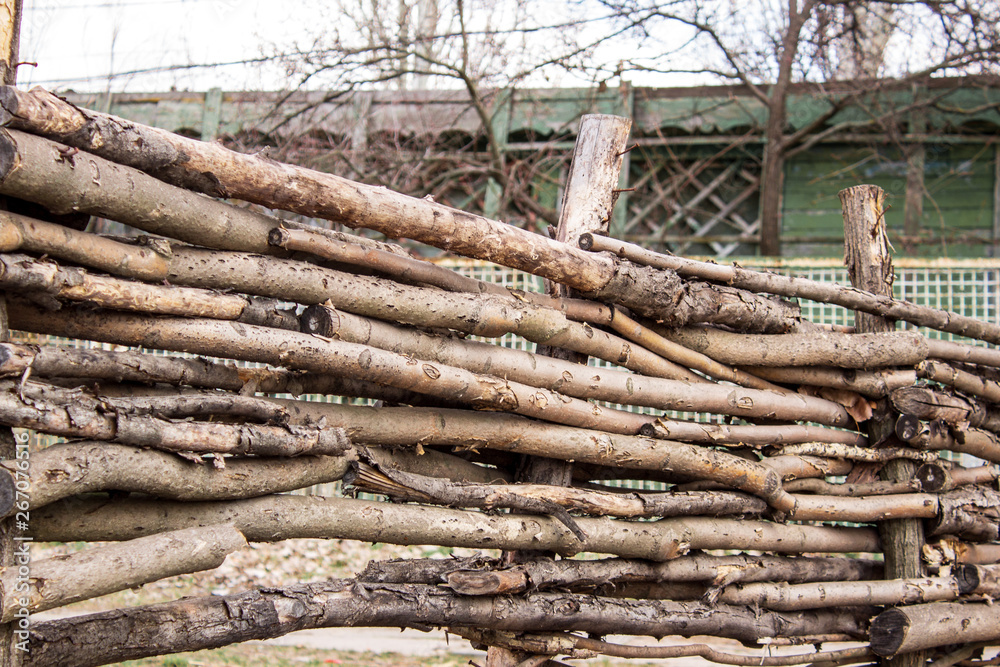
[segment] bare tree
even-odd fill
[[[989,0],[922,1],[910,0],[879,2],[804,0],[710,3],[703,0],[602,0],[602,5],[615,15],[617,23],[642,47],[634,50],[639,56],[615,68],[660,73],[695,73],[722,82],[739,83],[764,107],[762,173],[760,184],[761,254],[780,255],[780,226],[785,160],[838,132],[890,128],[906,114],[939,101],[941,94],[901,104],[891,99],[891,93],[936,75],[991,75],[990,84],[995,86],[1000,58],[999,6]],[[793,84],[810,84],[827,109],[804,123],[789,123],[796,110],[788,105]],[[851,107],[860,108],[866,118],[845,120],[841,112]]]

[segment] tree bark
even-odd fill
[[[960,425],[953,426],[942,420],[923,422],[912,416],[904,414],[897,419],[895,431],[900,439],[914,447],[933,450],[947,450],[971,455],[995,463],[1000,463],[1000,439],[995,433],[973,428],[965,428]]]
[[[62,225],[46,222],[9,212],[0,212],[0,251],[6,253],[21,250],[65,260],[124,277],[161,283],[167,276],[169,259],[160,254],[163,249],[156,244],[134,246],[73,229]]]
[[[719,445],[743,445],[759,447],[795,443],[821,442],[863,446],[867,441],[864,435],[855,432],[823,428],[807,424],[769,425],[735,425],[677,421],[660,418],[641,428],[641,435],[669,440],[708,443]]]
[[[72,318],[43,312],[26,303],[11,306],[12,323],[22,330],[129,345],[188,352],[291,367],[319,373],[335,373],[468,404],[478,409],[510,411],[546,420],[603,430],[635,433],[651,417],[612,409],[603,409],[560,394],[444,365],[412,363],[412,358],[366,346],[254,326],[209,320],[159,318],[153,327],[149,320],[111,311],[96,313],[74,310]],[[677,396],[665,397],[662,404],[676,410],[715,412],[737,416],[809,421],[836,426],[851,426],[855,422],[842,406],[819,398],[707,384],[693,396],[689,384],[677,382]]]
[[[926,359],[928,351],[924,335],[911,332],[889,332],[846,334],[830,332],[813,332],[806,334],[790,334],[770,336],[738,334],[708,328],[663,331],[669,339],[706,355],[722,363],[745,366],[829,366],[865,370],[896,366],[912,366]]]
[[[428,397],[416,393],[334,375],[320,375],[282,369],[238,367],[232,363],[164,356],[127,350],[111,351],[94,348],[62,348],[50,346],[36,347],[0,342],[0,377],[21,377],[30,368],[30,376],[81,384],[85,381],[101,380],[147,384],[165,383],[236,392],[254,390],[259,393],[282,394],[325,394],[378,399],[400,404],[423,405],[428,403]],[[102,386],[101,392],[110,392],[110,387]]]
[[[889,397],[896,410],[902,414],[924,421],[942,420],[948,424],[962,428],[966,424],[996,433],[1000,432],[1000,408],[979,403],[973,399],[935,390],[929,387],[918,387],[914,386],[894,390]]]
[[[100,546],[58,557],[31,562],[30,578],[25,584],[18,579],[17,567],[4,568],[0,573],[0,586],[2,590],[0,622],[8,623],[16,620],[15,612],[26,608],[34,613],[105,595],[169,577],[215,568],[222,564],[227,555],[246,546],[246,540],[231,524],[183,529],[118,543]]]
[[[767,507],[762,501],[742,494],[721,492],[693,493],[619,493],[533,483],[505,484],[490,484],[458,483],[443,479],[414,474],[408,471],[367,467],[363,465],[349,483],[365,491],[385,494],[404,500],[480,509],[509,508],[552,515],[573,531],[576,526],[564,511],[568,510],[593,516],[644,517],[749,515],[762,513]],[[563,512],[554,511],[553,506],[561,508]]]
[[[780,524],[705,517],[670,518],[655,522],[632,522],[610,519],[576,518],[587,539],[581,542],[556,520],[543,516],[510,514],[496,515],[419,505],[398,505],[341,498],[280,495],[223,502],[185,502],[140,500],[74,499],[59,501],[32,513],[31,534],[36,541],[116,541],[185,527],[233,522],[249,541],[277,541],[294,538],[347,539],[398,544],[428,544],[477,548],[549,550],[565,555],[586,552],[604,553],[659,561],[672,559],[692,549],[756,549],[786,553],[873,553],[880,548],[873,529]]]
[[[978,542],[995,542],[1000,540],[1000,493],[986,486],[967,486],[939,495],[940,510],[936,520],[927,528],[930,535],[951,535]]]
[[[830,631],[862,638],[867,609],[847,609],[791,613],[762,612],[726,606],[708,607],[700,603],[603,598],[538,592],[528,597],[462,597],[433,586],[360,584],[352,580],[335,580],[278,589],[257,589],[237,595],[189,599],[38,624],[31,629],[34,646],[28,665],[90,666],[160,654],[211,648],[248,640],[279,636],[295,630],[320,627],[397,627],[460,626],[535,632],[574,630],[596,634],[685,635],[711,634],[753,643],[765,637],[807,635]]]
[[[348,342],[367,345],[416,358],[432,360],[478,373],[487,373],[532,386],[546,388],[576,398],[661,408],[666,404],[662,396],[678,394],[679,383],[672,381],[662,382],[660,377],[651,377],[608,368],[594,369],[583,364],[482,342],[434,335],[339,311],[328,306],[319,305],[308,308],[301,315],[302,331]],[[697,384],[705,383],[704,379],[689,373]]]
[[[853,522],[868,523],[893,519],[928,519],[937,518],[940,511],[937,495],[928,493],[910,493],[877,496],[859,497],[795,495],[795,508],[787,515],[790,520],[804,521]]]
[[[342,429],[320,427],[315,425],[273,426],[248,423],[229,424],[200,421],[174,421],[141,414],[123,404],[115,407],[81,390],[69,390],[33,382],[23,385],[10,381],[0,381],[0,424],[21,427],[62,436],[115,441],[141,447],[151,447],[167,451],[272,456],[293,456],[302,454],[339,455],[350,449],[351,444]],[[242,397],[230,396],[228,403],[239,402]],[[219,413],[223,410],[209,410]]]
[[[915,384],[917,377],[916,370],[893,370],[869,371],[818,366],[784,367],[744,366],[741,370],[772,382],[817,387],[826,387],[856,392],[868,398],[885,398],[893,390]]]
[[[726,587],[718,596],[718,602],[734,605],[744,605],[779,611],[787,611],[846,606],[915,604],[937,601],[950,601],[972,592],[972,588],[965,586],[963,581],[956,577],[901,579],[879,581],[810,583],[792,584],[784,582],[752,583]]]
[[[853,310],[858,310],[889,319],[905,321],[920,326],[981,340],[1000,345],[1000,325],[951,312],[927,307],[860,289],[772,273],[660,254],[620,240],[594,236],[581,241],[581,247],[598,252],[609,252],[634,263],[677,272],[680,276],[718,282],[749,291],[835,304]],[[961,361],[982,358],[987,360],[974,362],[1000,367],[1000,352],[994,349],[972,346],[945,341],[927,340],[933,351],[931,357]]]
[[[1000,402],[1000,382],[993,381],[953,367],[945,363],[927,360],[917,365],[917,373],[919,377],[950,386],[961,392],[980,398],[995,404]]]
[[[157,497],[182,501],[222,500],[254,497],[285,492],[341,479],[355,457],[353,452],[343,456],[304,456],[292,459],[280,458],[227,459],[222,470],[209,463],[196,463],[165,452],[141,449],[112,443],[84,441],[52,445],[31,455],[32,472],[27,491],[30,509],[40,508],[52,502],[78,494],[109,490],[142,493]]]
[[[954,644],[966,644],[1000,639],[1000,606],[983,603],[935,603],[888,609],[873,619],[870,632],[870,648],[880,656],[892,657],[902,654],[916,654],[925,649]]]
[[[434,585],[452,581],[450,574],[461,572],[464,580],[483,594],[501,594],[500,588],[491,588],[490,581],[512,594],[533,590],[564,589],[591,590],[600,586],[632,583],[679,582],[705,582],[717,587],[743,582],[786,582],[790,583],[854,581],[875,579],[881,577],[881,563],[860,558],[755,556],[745,555],[716,556],[705,554],[691,554],[660,563],[627,559],[532,561],[500,569],[500,562],[476,556],[469,559],[372,561],[358,577],[359,581],[379,583],[416,583]]]
[[[152,285],[118,278],[96,275],[82,269],[36,260],[24,255],[0,255],[0,286],[17,294],[43,294],[55,298],[86,302],[96,306],[120,310],[191,317],[208,317],[294,330],[298,328],[298,321],[294,314],[279,310],[276,303],[266,304],[255,303],[246,297],[193,288],[165,285]]]
[[[170,283],[219,290],[228,289],[311,305],[326,304],[357,315],[418,326],[450,329],[471,335],[493,338],[512,333],[538,344],[563,347],[599,358],[644,374],[672,378],[693,379],[690,372],[620,338],[580,322],[570,321],[561,311],[532,305],[511,295],[454,293],[433,289],[408,286],[384,279],[348,274],[298,261],[238,253],[222,253],[198,248],[176,247],[169,277]]]

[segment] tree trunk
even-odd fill
[[[444,626],[487,627],[497,630],[544,632],[571,630],[594,634],[679,635],[712,635],[754,642],[766,637],[808,635],[833,632],[863,638],[867,609],[843,609],[804,613],[779,613],[725,606],[709,607],[700,603],[616,599],[539,592],[529,597],[463,597],[433,586],[359,584],[352,580],[333,580],[278,589],[257,589],[236,595],[197,598],[47,622],[32,627],[33,648],[28,665],[92,666],[153,655],[218,647],[236,642],[280,636],[296,630],[320,627],[413,627]]]
[[[16,620],[15,613],[23,608],[35,613],[131,588],[172,576],[216,568],[222,564],[227,555],[246,547],[246,539],[230,524],[184,529],[96,547],[49,559],[32,562],[26,590],[22,590],[17,568],[5,568],[0,574],[3,596],[0,600],[0,621],[8,623]]]
[[[32,513],[31,535],[38,541],[114,541],[199,525],[233,522],[249,541],[279,541],[292,538],[349,539],[397,544],[427,544],[481,548],[547,550],[565,555],[586,552],[604,553],[659,561],[672,559],[694,549],[756,549],[786,553],[870,553],[879,550],[878,538],[872,529],[775,524],[769,522],[700,517],[672,518],[654,522],[633,522],[611,519],[576,518],[587,539],[581,542],[559,522],[548,517],[516,514],[495,515],[427,506],[392,504],[331,497],[279,495],[260,498],[221,502],[184,502],[133,499],[109,500],[70,499],[54,503]]]

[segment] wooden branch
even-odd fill
[[[20,250],[53,257],[132,279],[160,282],[166,278],[168,270],[168,258],[160,254],[163,249],[170,250],[164,243],[162,248],[156,245],[139,246],[129,245],[96,235],[78,231],[62,225],[42,221],[4,211],[0,215],[0,252],[7,253]]]
[[[904,442],[918,448],[936,450],[949,450],[974,456],[995,463],[1000,463],[1000,439],[996,434],[978,429],[950,425],[943,420],[924,422],[915,417],[903,414],[898,418],[895,427],[896,435]]]
[[[96,275],[79,268],[59,266],[53,262],[38,261],[24,255],[0,255],[0,287],[22,294],[36,292],[63,299],[88,302],[101,307],[140,312],[230,320],[294,330],[298,328],[298,322],[293,313],[278,310],[275,303],[269,308],[253,307],[251,300],[246,297],[171,285],[149,285],[144,283]]]
[[[231,151],[218,144],[201,142],[115,117],[78,109],[39,89],[27,94],[8,86],[0,90],[5,125],[44,134],[91,153],[79,159],[89,165],[74,178],[71,165],[62,165],[58,144],[11,130],[3,148],[1,192],[18,192],[21,198],[55,204],[68,193],[96,190],[88,174],[94,170],[101,174],[103,190],[117,190],[108,180],[119,173],[132,188],[162,202],[176,199],[158,191],[138,169],[179,186],[225,198],[236,198],[313,217],[322,217],[349,226],[373,229],[393,238],[410,238],[460,254],[523,270],[588,293],[595,298],[622,304],[635,312],[679,326],[696,321],[711,321],[764,332],[786,331],[799,321],[796,307],[731,288],[692,283],[685,286],[675,273],[637,266],[582,250],[497,221],[335,176]],[[224,225],[213,225],[211,233],[200,224],[187,237],[157,229],[146,230],[213,247],[265,252],[267,228],[261,240],[258,226],[251,223],[227,240]],[[52,182],[68,184],[51,193],[42,189]]]
[[[419,583],[433,585],[447,582],[450,587],[464,594],[485,594],[520,593],[528,590],[569,589],[589,590],[607,584],[671,582],[706,582],[718,587],[740,582],[765,582],[782,581],[790,583],[869,580],[881,577],[881,563],[861,558],[753,556],[747,555],[715,556],[698,553],[659,563],[627,559],[531,561],[500,569],[500,561],[474,557],[468,559],[371,561],[358,577],[359,581],[378,583]],[[460,572],[467,588],[456,588],[459,582],[450,575]]]
[[[928,357],[946,361],[967,363],[987,366],[996,368],[1000,366],[1000,352],[995,348],[930,338],[927,342],[929,347]]]
[[[952,535],[979,542],[994,542],[1000,540],[1000,492],[985,486],[965,486],[939,496],[940,511],[937,518],[928,529],[930,535]]]
[[[172,501],[67,499],[33,512],[31,533],[37,541],[95,541],[116,540],[197,525],[233,522],[249,541],[277,541],[294,538],[347,539],[398,544],[427,544],[511,550],[530,549],[553,551],[565,555],[587,551],[660,561],[672,559],[692,549],[757,549],[788,553],[869,553],[879,551],[875,531],[864,528],[825,527],[699,517],[671,518],[654,523],[582,518],[575,519],[588,538],[581,542],[553,518],[531,515],[494,515],[428,506],[398,505],[349,499],[311,496],[277,495],[260,498],[220,502],[181,503]]]
[[[354,243],[339,242],[313,230],[293,230],[276,227],[271,230],[268,240],[271,245],[290,251],[310,253],[324,259],[377,272],[408,284],[424,284],[455,292],[507,294],[507,288],[499,284],[474,279],[425,260],[400,255],[375,248],[365,248]]]
[[[884,462],[896,459],[905,459],[919,461],[934,461],[938,459],[936,452],[930,452],[904,447],[882,447],[877,449],[836,443],[804,443],[798,444],[779,445],[776,449],[780,455],[803,456],[811,456],[846,459],[871,462]]]
[[[722,283],[755,292],[836,304],[852,310],[868,313],[889,319],[906,321],[916,325],[931,328],[1000,345],[1000,326],[951,312],[935,309],[841,285],[759,271],[755,271],[736,266],[725,266],[678,257],[659,254],[619,240],[594,236],[581,239],[580,247],[597,252],[607,251],[632,262],[662,269],[676,271],[679,275],[690,278],[694,277]]]
[[[902,494],[862,497],[795,495],[795,508],[788,515],[788,519],[802,521],[829,521],[874,522],[889,519],[918,518],[937,518],[939,514],[939,503],[937,495],[929,493],[909,493]]]
[[[966,564],[959,567],[957,575],[972,589],[975,594],[988,596],[995,599],[1000,593],[1000,565],[986,565]]]
[[[969,423],[973,427],[986,429],[995,433],[1000,432],[1000,409],[982,404],[970,398],[962,397],[925,387],[908,387],[894,390],[889,397],[896,410],[904,415],[909,415],[919,420],[932,421],[940,419],[952,425]]]
[[[323,428],[314,425],[274,426],[247,423],[232,424],[198,421],[172,421],[142,414],[135,414],[122,402],[116,407],[82,390],[68,390],[31,381],[25,384],[0,380],[0,423],[70,437],[117,441],[121,443],[170,451],[261,455],[266,456],[293,456],[301,454],[340,455],[352,446],[343,429]],[[223,401],[230,404],[239,403],[244,397],[230,396]],[[209,412],[222,413],[221,406],[215,405]],[[208,400],[216,400],[220,397],[208,396]]]
[[[927,360],[917,365],[916,370],[919,377],[950,386],[958,390],[993,403],[1000,403],[1000,382],[989,380],[938,361]]]
[[[242,534],[229,524],[184,529],[91,548],[55,558],[32,561],[26,590],[22,589],[24,578],[19,579],[17,566],[0,569],[0,584],[3,594],[0,604],[0,621],[6,623],[15,620],[15,612],[25,608],[34,613],[97,597],[173,576],[216,568],[222,564],[228,554],[244,548],[247,543]]]
[[[413,500],[457,507],[468,507],[484,509],[507,508],[551,514],[573,530],[573,523],[564,512],[568,510],[594,516],[644,517],[689,516],[720,516],[736,514],[761,514],[767,506],[758,499],[735,493],[617,493],[541,484],[483,484],[461,483],[419,475],[388,467],[365,470],[363,465],[359,473],[376,472],[387,478],[388,484],[356,474],[349,483],[364,491],[382,493],[405,500]],[[563,509],[562,513],[553,512],[553,505]]]
[[[550,391],[437,363],[415,362],[413,358],[372,347],[298,333],[248,325],[237,325],[216,320],[161,318],[152,329],[146,319],[112,311],[89,314],[76,310],[71,322],[65,315],[48,314],[18,306],[18,327],[24,330],[36,328],[51,332],[60,327],[69,336],[129,345],[172,350],[283,366],[325,374],[341,374],[351,378],[383,384],[473,406],[477,409],[509,411],[551,421],[618,432],[635,432],[651,417],[613,409],[603,409],[587,402]],[[31,322],[20,317],[31,311]]]
[[[927,492],[938,493],[949,491],[964,485],[988,484],[1000,478],[1000,467],[995,466],[983,466],[971,468],[965,468],[958,466],[949,468],[935,463],[927,463],[917,469],[915,476],[922,490]]]
[[[546,388],[576,398],[660,408],[671,403],[662,400],[664,396],[677,395],[679,383],[613,369],[593,369],[585,365],[548,356],[482,342],[432,335],[412,329],[394,326],[386,322],[361,317],[320,305],[308,308],[301,315],[302,331],[348,342],[369,345],[416,358],[435,361],[477,373],[490,374],[532,386]],[[659,376],[664,374],[644,363],[637,363],[639,354],[630,365],[652,371]],[[697,383],[706,383],[702,377],[680,371],[673,376],[691,375]]]
[[[27,492],[30,510],[41,507],[60,499],[83,493],[112,490],[143,493],[162,498],[186,501],[238,499],[284,492],[342,479],[355,457],[353,451],[341,456],[303,456],[292,459],[280,458],[227,459],[224,468],[220,469],[207,462],[199,464],[162,451],[148,450],[112,443],[83,441],[53,445],[32,454],[31,463],[32,469]],[[12,464],[1,464],[13,475]]]
[[[812,609],[830,606],[893,605],[955,600],[961,596],[971,593],[974,589],[965,585],[964,580],[956,577],[940,577],[854,582],[835,582],[791,584],[784,582],[752,583],[727,586],[718,596],[718,601],[725,604],[750,606],[781,611]]]
[[[0,342],[0,377],[22,377],[26,371],[33,377],[69,380],[108,380],[116,382],[165,383],[238,392],[251,389],[261,393],[283,394],[325,394],[380,399],[395,403],[414,405],[426,404],[428,398],[416,393],[334,375],[320,375],[283,369],[238,367],[232,363],[164,356],[127,350],[108,351],[96,348],[65,348],[50,346],[30,346]]]
[[[893,656],[946,645],[996,640],[1000,638],[1000,606],[982,603],[934,603],[895,608],[884,611],[872,620],[870,635],[871,650],[881,656]]]
[[[448,630],[475,643],[490,644],[537,653],[544,656],[565,654],[574,657],[586,658],[596,654],[633,659],[666,659],[690,657],[699,657],[710,662],[728,665],[740,665],[748,667],[774,667],[805,664],[851,664],[872,656],[871,652],[866,648],[845,649],[833,651],[817,651],[809,654],[755,656],[726,653],[706,644],[694,644],[667,646],[643,646],[615,644],[569,633],[557,634],[515,633],[466,628],[456,628]],[[558,664],[550,662],[544,664]]]
[[[429,288],[407,286],[384,279],[348,274],[298,261],[239,253],[223,253],[188,247],[175,247],[169,280],[175,284],[219,290],[225,289],[289,300],[308,305],[327,304],[344,311],[377,319],[426,327],[448,329],[493,339],[512,332],[538,344],[555,345],[600,358],[643,374],[692,380],[692,373],[620,338],[583,323],[569,320],[562,311],[533,305],[512,295],[455,293]],[[309,318],[317,318],[321,314],[314,311]]]
[[[666,337],[680,344],[704,354],[722,363],[744,366],[826,366],[870,370],[874,368],[897,366],[912,366],[928,358],[926,340],[921,334],[910,332],[847,334],[832,332],[811,332],[807,334],[759,335],[738,334],[705,327],[662,331]]]
[[[820,442],[864,446],[867,441],[864,436],[856,432],[823,428],[805,424],[783,425],[737,425],[688,422],[669,420],[661,417],[641,428],[640,433],[645,436],[670,440],[705,443],[716,445],[741,445],[759,447],[784,444]]]
[[[905,482],[876,481],[865,483],[833,483],[818,479],[799,479],[783,482],[783,488],[790,493],[796,494],[807,493],[831,496],[864,496],[898,494],[920,491],[932,491],[916,479]]]
[[[280,636],[291,631],[319,627],[416,627],[438,626],[489,627],[496,630],[541,632],[573,630],[594,634],[691,635],[709,634],[754,642],[766,637],[808,635],[831,631],[862,639],[865,610],[840,609],[806,613],[778,613],[724,606],[712,608],[699,603],[603,598],[540,592],[529,597],[462,597],[440,588],[415,585],[359,584],[352,580],[333,580],[282,588],[256,589],[236,595],[196,598],[130,609],[127,615],[116,611],[33,624],[28,667],[57,664],[67,667],[85,667],[153,655],[217,647],[236,642]]]
[[[770,381],[780,383],[834,388],[857,392],[869,398],[884,398],[893,390],[915,384],[918,372],[911,370],[892,370],[870,371],[817,366],[788,367],[743,366],[742,370]]]
[[[541,419],[612,431],[636,433],[649,416],[602,408],[552,392],[440,364],[412,363],[412,358],[374,348],[297,333],[209,320],[160,318],[153,330],[146,319],[111,311],[97,313],[73,310],[73,318],[44,312],[23,302],[11,305],[11,324],[18,329],[135,346],[173,350],[298,368],[314,372],[344,375],[473,405],[479,409],[506,410]],[[707,384],[693,396],[687,383],[677,382],[677,395],[663,400],[675,410],[709,411],[741,416],[810,421],[839,426],[853,425],[853,420],[843,407],[824,399]]]
[[[622,336],[667,359],[681,365],[701,372],[715,379],[727,381],[750,388],[783,392],[782,388],[746,372],[719,363],[707,356],[673,342],[626,316],[618,309],[614,309],[611,327]]]

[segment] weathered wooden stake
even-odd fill
[[[845,233],[845,263],[853,286],[880,295],[892,297],[893,266],[884,217],[884,191],[875,185],[859,185],[839,192],[842,203]],[[922,525],[918,519],[887,520],[879,523],[885,561],[885,575],[887,579],[917,578],[923,575],[921,560],[921,548],[924,542]],[[868,424],[869,443],[876,445],[887,438],[893,437],[893,422],[887,400],[881,400]],[[882,317],[855,311],[855,328],[858,333],[874,333],[895,331],[895,322]],[[900,482],[911,479],[916,468],[912,462],[903,460],[888,461],[882,471],[883,479]],[[917,667],[925,662],[922,653],[913,653],[885,661],[886,665],[893,667]]]
[[[555,235],[556,240],[576,245],[576,240],[585,232],[604,233],[608,230],[615,198],[612,192],[618,181],[622,162],[622,156],[631,126],[631,119],[607,115],[587,115],[582,118],[561,206],[559,223]],[[573,464],[567,461],[545,457],[526,457],[519,481],[528,483],[567,486],[571,485]],[[514,667],[524,658],[505,648],[490,647],[487,657],[487,667]],[[583,364],[587,364],[587,355],[547,346],[539,350],[541,354]],[[564,297],[574,296],[570,288],[547,280],[546,290],[551,296]],[[528,551],[510,554],[515,561],[545,556],[544,552]]]

